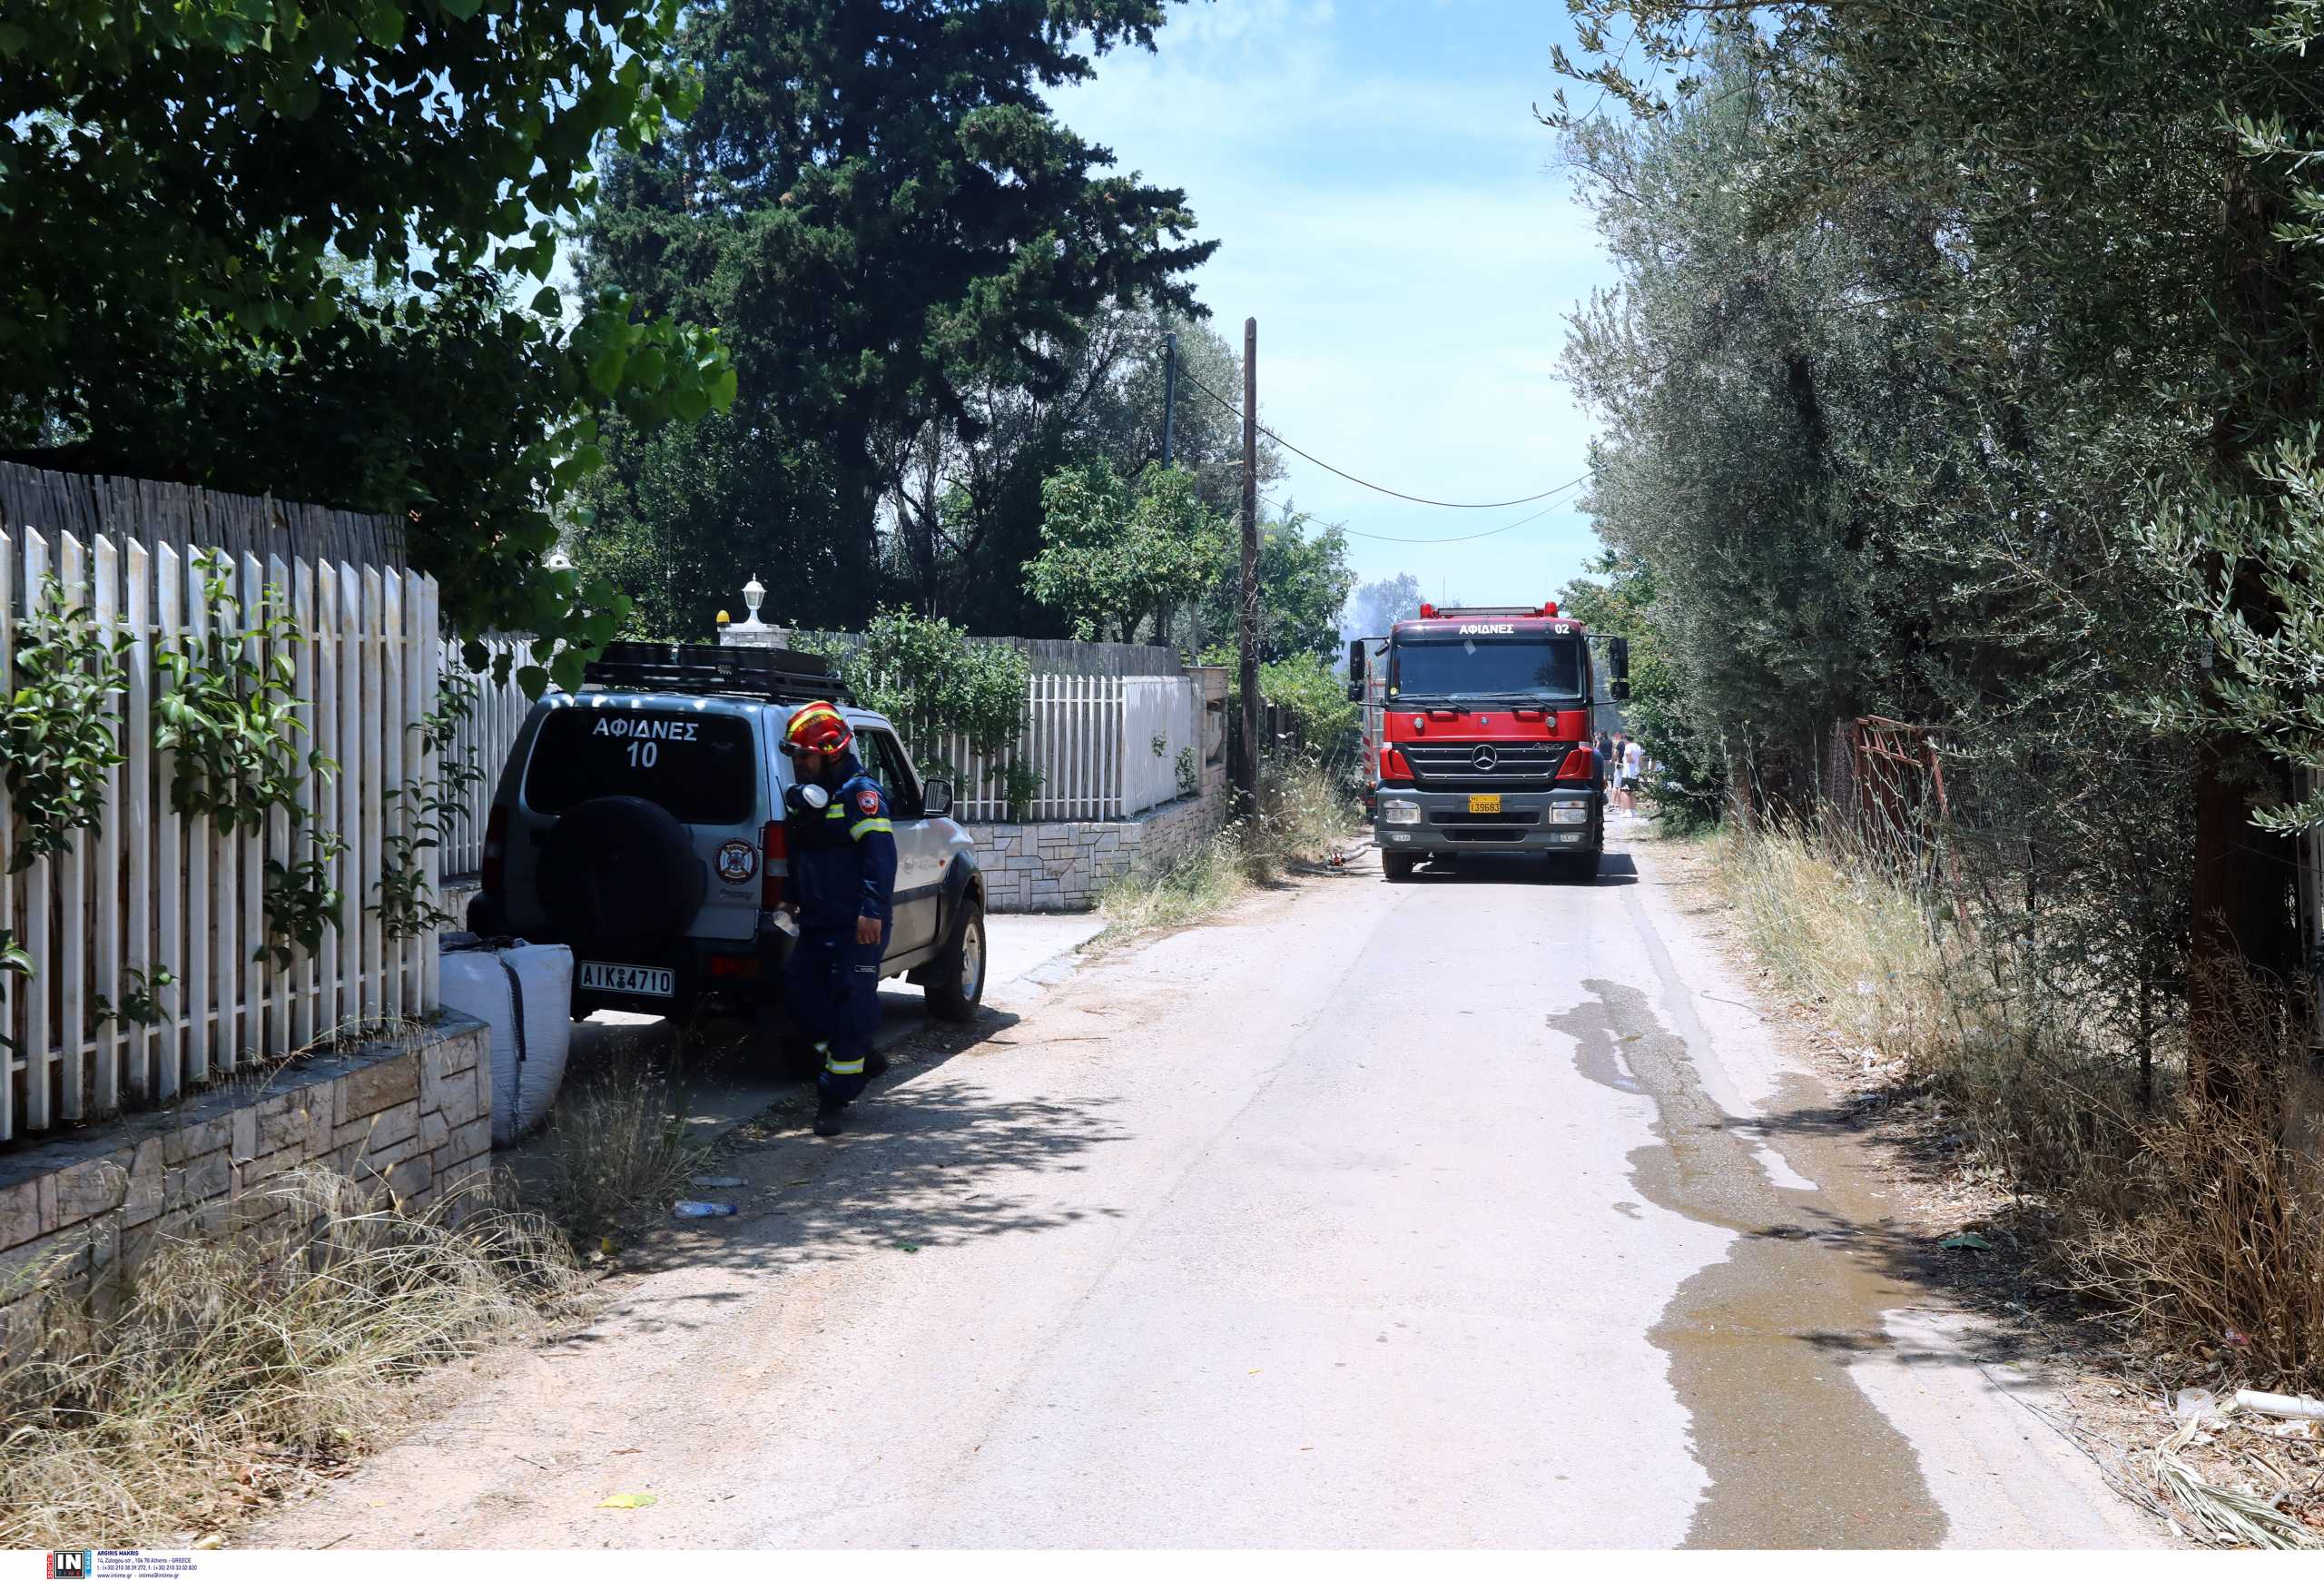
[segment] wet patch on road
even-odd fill
[[[1646,993],[1613,982],[1589,979],[1583,986],[1596,997],[1547,1021],[1575,1042],[1574,1066],[1589,1081],[1653,1100],[1658,1142],[1630,1154],[1631,1182],[1649,1203],[1738,1236],[1725,1261],[1705,1268],[1683,1283],[1648,1339],[1669,1357],[1671,1385],[1692,1418],[1692,1451],[1711,1479],[1686,1539],[1692,1548],[1935,1546],[1947,1526],[1922,1476],[1915,1450],[1846,1375],[1849,1356],[1886,1346],[1883,1313],[1909,1303],[1915,1294],[1876,1266],[1889,1235],[1876,1201],[1853,1197],[1835,1167],[1814,1170],[1822,1190],[1777,1187],[1755,1156],[1758,1135],[1785,1128],[1784,1114],[1748,1120],[1725,1113],[1706,1092],[1683,1036],[1666,1026]],[[1785,1093],[1803,1115],[1816,1107],[1803,1090]]]

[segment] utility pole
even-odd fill
[[[1245,813],[1256,810],[1258,792],[1259,721],[1258,663],[1259,619],[1256,442],[1256,325],[1255,318],[1246,318],[1244,353],[1245,372],[1241,521],[1240,678],[1243,746],[1238,787]]]
[[[1161,455],[1162,464],[1166,469],[1173,465],[1175,397],[1177,350],[1176,333],[1172,331],[1166,334],[1165,361],[1165,406]]]

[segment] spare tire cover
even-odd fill
[[[539,854],[537,885],[540,905],[556,934],[572,942],[652,950],[669,944],[688,927],[706,895],[707,870],[685,825],[657,804],[635,796],[606,796],[582,802],[566,811],[547,835]]]

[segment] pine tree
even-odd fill
[[[927,426],[973,438],[980,420],[975,390],[998,380],[1045,396],[1063,387],[1087,323],[1110,302],[1195,311],[1183,278],[1216,244],[1194,242],[1183,193],[1110,172],[1111,156],[1058,123],[1042,93],[1091,74],[1093,55],[1120,45],[1150,46],[1164,13],[1159,0],[730,0],[689,10],[679,49],[703,75],[702,104],[658,143],[612,159],[599,207],[584,228],[586,281],[617,286],[647,307],[718,326],[738,370],[739,400],[725,420],[671,440],[614,440],[611,469],[576,536],[581,564],[659,578],[633,590],[663,626],[700,633],[742,570],[764,577],[775,612],[826,627],[862,619],[897,581],[881,564],[881,510]],[[655,487],[676,464],[717,481],[708,500]]]

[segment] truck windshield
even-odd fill
[[[1392,696],[1463,697],[1521,696],[1579,699],[1581,695],[1581,642],[1575,638],[1449,637],[1434,639],[1396,639],[1392,648],[1389,685]]]

